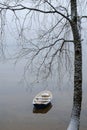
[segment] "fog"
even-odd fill
[[[66,59],[62,59],[62,65],[56,67],[56,59],[52,67],[53,73],[47,78],[43,78],[47,75],[43,68],[40,72],[39,79],[37,74],[38,67],[42,62],[43,57],[46,54],[47,50],[40,54],[31,65],[28,69],[29,62],[31,58],[34,53],[26,53],[29,51],[36,52],[37,46],[41,47],[50,45],[54,40],[48,40],[48,38],[55,38],[61,30],[65,21],[64,19],[54,31],[51,35],[47,34],[44,39],[40,39],[43,34],[49,30],[49,28],[53,26],[61,16],[57,17],[57,15],[50,15],[46,17],[48,15],[40,14],[41,15],[35,14],[26,15],[30,11],[24,10],[22,11],[16,11],[15,13],[11,11],[3,12],[2,17],[4,24],[2,24],[3,36],[1,33],[2,38],[0,42],[0,58],[0,107],[0,130],[14,130],[15,128],[18,130],[30,129],[34,130],[36,129],[41,130],[43,125],[43,129],[49,130],[49,125],[51,129],[57,130],[55,129],[62,129],[60,130],[66,129],[69,121],[72,107],[73,87],[73,76],[74,72],[73,68],[74,58],[73,44],[68,44],[67,48],[69,47],[70,51],[69,55],[71,59],[71,62],[68,62],[67,67],[65,67]],[[82,50],[83,64],[83,101],[82,105],[81,126],[81,130],[86,130],[87,128],[86,118],[87,114],[87,93],[86,95],[87,89],[87,81],[86,77],[87,71],[87,49],[86,36],[87,32],[86,25],[86,20],[82,20],[82,44],[83,52]],[[47,89],[51,90],[54,98],[52,102],[52,107],[45,116],[37,114],[34,115],[33,110],[32,101],[34,96],[40,91],[44,90]],[[63,36],[67,39],[68,37],[72,39],[72,34],[70,33],[70,29],[69,27],[66,35],[66,30],[61,34],[59,38]],[[27,6],[34,6],[33,3],[27,0],[26,1],[22,0],[22,3]],[[46,62],[50,61],[50,57],[52,56],[53,52],[59,45],[59,44],[54,47],[49,56]],[[81,16],[87,12],[84,7],[85,7],[85,2],[82,7]],[[69,11],[69,1],[66,5],[66,0],[64,1],[60,1],[59,4],[63,3],[67,6]],[[14,5],[15,2],[11,0],[9,5]],[[52,3],[56,6],[56,1]],[[40,9],[44,8],[41,4]],[[81,7],[81,1],[78,8]],[[59,67],[58,71],[55,69]],[[30,21],[31,16],[32,16],[32,20]],[[42,123],[44,119],[44,124]],[[6,2],[9,3],[9,1]],[[37,4],[38,0],[36,3]]]

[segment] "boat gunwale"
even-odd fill
[[[52,99],[52,93],[49,91],[48,90],[42,91],[35,96],[33,100],[33,105],[37,104],[37,105],[43,105],[43,104],[45,105],[48,104],[49,102],[51,102]],[[41,94],[43,94],[46,93],[50,95],[43,98],[47,98],[47,100],[46,100],[44,102],[43,101],[42,102],[41,101],[40,102],[38,101],[38,102],[35,102],[35,100],[38,96],[39,98],[41,97],[42,99]],[[51,97],[49,98],[49,97]],[[41,103],[40,102],[41,102]]]

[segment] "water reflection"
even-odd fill
[[[51,107],[52,109],[52,104],[51,102],[48,106],[42,109],[39,109],[34,107],[33,110],[34,115],[36,113],[37,114],[41,113],[42,114],[46,114],[49,110],[50,112]]]

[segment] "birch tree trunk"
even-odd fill
[[[74,58],[75,56],[74,65],[74,89],[73,102],[73,106],[71,116],[71,120],[70,122],[67,130],[79,130],[80,120],[81,107],[82,97],[82,53],[81,38],[79,24],[80,21],[79,20],[77,14],[77,1],[75,0],[71,0],[71,18],[72,16],[71,26],[73,35],[74,43],[74,55],[75,53]]]

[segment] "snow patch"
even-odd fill
[[[67,129],[68,130],[78,130],[79,128],[79,119],[75,118],[71,119],[71,120]]]

